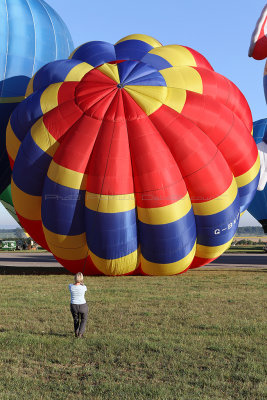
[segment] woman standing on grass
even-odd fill
[[[71,295],[71,301],[70,308],[73,318],[74,322],[74,326],[75,336],[80,338],[84,335],[86,325],[88,312],[88,306],[85,299],[84,295],[87,289],[83,282],[83,275],[81,272],[77,272],[74,278],[74,284],[69,284],[69,288]]]

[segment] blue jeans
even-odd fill
[[[85,330],[87,320],[88,312],[88,307],[87,303],[83,303],[85,304],[70,304],[70,309],[73,317],[74,323],[74,330],[76,334],[83,334]]]

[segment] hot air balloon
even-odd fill
[[[75,50],[68,60],[53,62],[41,68],[30,82],[27,91],[27,97],[12,114],[7,130],[7,148],[13,170],[12,195],[16,211],[23,226],[33,239],[52,252],[62,265],[72,272],[81,271],[85,274],[120,275],[124,274],[171,275],[182,273],[190,267],[199,267],[218,257],[228,248],[237,229],[240,213],[246,210],[256,191],[259,177],[259,159],[256,145],[251,135],[252,125],[251,113],[245,98],[233,83],[214,71],[206,59],[195,50],[179,45],[162,46],[158,41],[148,36],[135,34],[124,38],[114,45],[99,41],[88,42]]]
[[[251,57],[252,57],[257,60],[261,60],[266,58],[267,56],[267,39],[266,35],[267,31],[267,5],[265,5],[257,22],[251,38],[251,41],[248,54],[250,58]]]
[[[248,211],[254,218],[258,220],[262,226],[266,234],[267,232],[267,188],[266,184],[267,178],[267,125],[267,119],[262,119],[253,123],[253,136],[258,147],[261,160],[260,183],[257,191],[248,209]]]
[[[9,186],[2,192],[0,196],[0,200],[3,205],[10,215],[19,223],[19,221],[14,208],[12,200],[11,191],[11,185],[7,185]]]
[[[259,151],[261,168],[260,169],[260,179],[257,192],[248,209],[249,213],[260,222],[263,227],[265,233],[267,233],[267,189],[266,185],[267,179],[267,119],[262,119],[253,123],[253,135]],[[250,48],[249,49],[249,56],[251,56],[257,60],[261,60],[267,57],[267,4],[263,10],[252,35]],[[267,70],[266,63],[264,73],[264,79],[263,83],[266,101],[267,99]]]
[[[11,171],[5,146],[6,138],[6,127],[11,113],[18,103],[25,98],[26,89],[30,79],[42,66],[52,61],[68,57],[73,48],[72,40],[69,32],[65,24],[56,12],[43,0],[0,0],[0,16],[1,20],[0,31],[0,194],[5,190],[10,183],[11,179]],[[11,200],[3,203],[9,207],[13,207]],[[6,200],[6,193],[3,195]]]
[[[255,30],[253,32],[249,49],[248,55],[253,58],[257,60],[264,60],[267,56],[267,5],[265,5],[259,18],[256,24]],[[263,83],[266,101],[267,101],[267,62],[265,65]]]

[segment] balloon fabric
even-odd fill
[[[25,98],[26,89],[30,79],[41,67],[51,61],[68,57],[73,48],[73,43],[71,37],[65,24],[56,12],[43,0],[0,0],[0,16],[1,20],[0,31],[0,141],[0,194],[5,190],[10,183],[11,179],[11,171],[5,145],[6,139],[6,129],[11,113],[20,101]]]
[[[255,196],[248,209],[249,213],[260,222],[263,227],[265,233],[267,233],[267,189],[266,185],[267,177],[267,119],[261,119],[253,123],[253,135],[259,151],[261,168],[258,189]],[[261,60],[267,57],[267,38],[266,34],[267,30],[267,6],[266,4],[256,24],[256,26],[251,38],[251,42],[249,50],[249,56],[250,56],[257,60]],[[263,83],[266,101],[267,101],[267,62],[265,65]]]
[[[267,233],[267,188],[266,184],[263,190],[257,190],[255,195],[250,205],[249,204],[248,212],[261,224],[263,228],[265,233]],[[253,136],[257,145],[265,145],[266,149],[267,139],[267,119],[262,119],[253,123]],[[265,167],[266,163],[262,163],[261,170],[264,170],[263,173],[266,174]]]
[[[71,272],[81,271],[85,274],[121,275],[126,274],[168,275],[182,273],[188,269],[204,265],[217,258],[229,247],[238,225],[240,213],[246,210],[255,193],[259,178],[259,159],[256,145],[251,135],[252,121],[250,109],[243,95],[233,83],[214,71],[206,59],[195,50],[179,45],[162,46],[158,41],[148,36],[135,34],[124,38],[114,45],[99,41],[88,42],[75,50],[68,60],[55,61],[41,68],[28,84],[27,97],[13,112],[7,130],[7,148],[13,172],[12,195],[17,214],[26,231],[38,242],[53,253],[57,260]]]
[[[20,223],[17,216],[13,205],[11,193],[11,185],[7,185],[9,186],[0,194],[0,200],[3,205],[10,215],[14,218],[16,222]]]
[[[266,35],[267,19],[267,5],[265,5],[257,22],[251,38],[251,41],[248,54],[250,58],[251,57],[252,57],[257,60],[261,60],[267,57],[267,39]]]
[[[257,60],[264,60],[267,56],[267,5],[265,5],[257,22],[251,38],[251,41],[248,54],[250,58],[251,57]],[[263,83],[266,102],[267,100],[267,63],[266,61],[264,72]]]

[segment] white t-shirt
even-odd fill
[[[79,285],[69,284],[69,288],[71,295],[71,304],[82,304],[86,303],[86,301],[84,295],[87,290],[87,287],[84,285]]]

